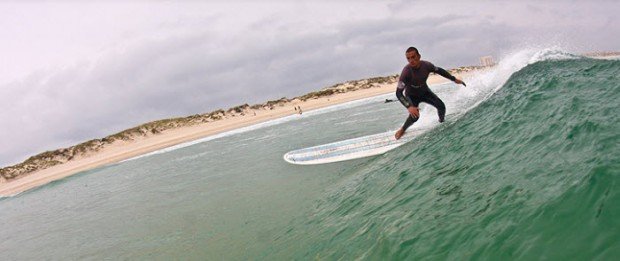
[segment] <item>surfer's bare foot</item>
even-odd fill
[[[405,129],[404,131],[402,128],[400,129],[395,133],[395,137],[397,140],[401,138],[404,134],[405,133]]]

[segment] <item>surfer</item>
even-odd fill
[[[428,61],[420,60],[421,56],[416,47],[409,47],[406,51],[406,56],[408,63],[403,69],[400,75],[399,81],[397,86],[396,95],[399,100],[408,110],[409,114],[404,124],[395,134],[395,139],[400,139],[408,128],[419,119],[419,111],[418,106],[420,102],[424,102],[433,106],[438,110],[439,122],[443,122],[445,118],[446,109],[442,100],[438,98],[436,94],[431,91],[426,82],[428,77],[431,72],[436,73],[458,84],[462,84],[466,86],[463,81],[453,76],[445,70],[432,64]]]

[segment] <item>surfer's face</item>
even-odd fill
[[[412,67],[416,68],[419,66],[421,57],[417,52],[413,51],[406,53],[406,57],[409,63]]]

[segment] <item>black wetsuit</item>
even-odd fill
[[[418,106],[421,101],[433,105],[438,111],[439,119],[440,123],[444,121],[446,111],[445,104],[431,91],[426,82],[428,77],[431,72],[437,73],[442,76],[453,81],[455,80],[455,77],[445,70],[439,67],[434,66],[433,64],[427,61],[420,61],[420,65],[419,68],[413,68],[409,63],[404,67],[400,76],[396,92],[396,95],[401,103],[407,108],[411,106],[419,107]],[[402,128],[405,130],[418,120],[418,118],[411,115],[409,115]],[[406,95],[402,94],[404,90]]]

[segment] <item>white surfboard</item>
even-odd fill
[[[395,130],[383,133],[375,134],[321,145],[297,150],[290,151],[283,156],[285,161],[293,164],[308,165],[329,163],[354,159],[382,154],[388,151],[398,147],[412,140],[415,136],[412,131],[407,132],[398,141],[394,137]]]

